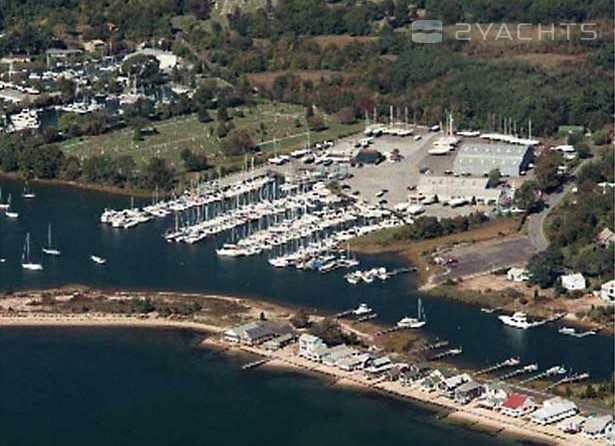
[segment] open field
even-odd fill
[[[220,150],[220,140],[215,134],[217,122],[202,123],[197,120],[195,115],[153,123],[157,133],[145,136],[142,141],[133,141],[133,129],[125,129],[107,134],[70,140],[61,145],[67,155],[74,155],[82,159],[95,155],[108,155],[116,157],[127,155],[133,156],[137,164],[141,165],[154,156],[162,156],[179,167],[181,151],[186,148],[207,155],[209,163],[217,167],[229,167],[243,163],[243,156],[235,157],[227,157]],[[252,133],[254,142],[265,152],[273,153],[274,149],[274,138],[276,142],[276,149],[282,151],[303,145],[307,140],[307,127],[305,123],[303,107],[289,104],[284,104],[265,102],[253,107],[241,107],[229,110],[229,115],[234,118],[230,121],[236,128],[246,128]],[[358,125],[341,125],[325,115],[325,121],[328,128],[321,132],[311,132],[311,142],[324,139],[333,139],[359,130]],[[302,125],[297,127],[297,121]]]
[[[430,265],[428,254],[435,250],[440,249],[462,243],[471,243],[501,240],[505,237],[514,236],[517,232],[517,221],[513,219],[499,219],[488,222],[481,228],[448,236],[418,241],[403,241],[396,238],[397,229],[383,231],[362,237],[351,242],[351,248],[357,252],[373,254],[378,253],[393,253],[401,256],[416,268],[421,283],[425,284],[431,275],[445,272],[444,267]]]
[[[309,80],[316,84],[337,77],[347,78],[352,76],[351,74],[339,71],[325,70],[286,70],[282,71],[274,71],[246,74],[245,76],[253,86],[260,88],[271,89],[276,78],[281,75],[292,74],[298,77],[302,80]]]

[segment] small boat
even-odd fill
[[[93,262],[99,265],[104,265],[107,261],[107,260],[101,257],[95,255],[91,255],[90,258]]]
[[[424,309],[422,305],[422,301],[419,297],[418,301],[417,318],[409,317],[405,317],[401,319],[401,320],[397,322],[397,327],[402,328],[407,328],[416,329],[424,327],[426,324],[426,315]]]
[[[0,210],[8,210],[10,207],[10,202],[5,202],[7,203],[2,202],[2,190],[0,187]]]
[[[61,251],[57,249],[52,247],[51,228],[51,224],[49,224],[48,227],[48,240],[47,247],[43,247],[42,250],[43,253],[49,255],[55,256],[59,256],[61,255]]]
[[[38,263],[32,262],[30,256],[30,235],[28,232],[26,235],[26,241],[22,255],[22,268],[27,270],[34,271],[39,271],[43,270],[42,264]]]
[[[19,217],[19,213],[10,210],[11,206],[11,194],[9,194],[8,197],[6,205],[7,206],[2,209],[5,209],[5,214],[7,218],[10,218],[15,219]]]
[[[227,243],[222,246],[222,248],[216,249],[216,251],[217,255],[221,256],[232,257],[237,257],[241,256],[245,254],[244,251],[235,244],[231,244]]]
[[[24,199],[32,199],[36,198],[36,197],[35,193],[30,190],[29,191],[29,187],[28,182],[26,182],[24,187],[24,191],[22,195]]]
[[[561,334],[563,334],[580,338],[588,336],[596,335],[598,333],[594,330],[590,330],[583,332],[579,332],[573,327],[562,327],[557,331]]]
[[[498,316],[498,317],[502,323],[508,326],[520,329],[526,329],[534,327],[541,325],[541,322],[531,322],[527,319],[527,315],[522,312],[515,312],[512,316],[504,315]]]
[[[373,310],[367,306],[368,305],[364,303],[360,303],[358,307],[354,310],[352,312],[353,314],[358,316],[368,314],[372,312]]]

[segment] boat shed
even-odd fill
[[[419,200],[420,198],[437,196],[440,201],[449,201],[455,199],[464,199],[470,202],[474,199],[478,202],[487,203],[496,203],[503,192],[499,189],[491,189],[487,188],[488,182],[488,178],[467,178],[444,176],[422,176],[418,182],[416,191],[418,195],[409,198]]]
[[[460,174],[481,175],[488,175],[491,170],[498,169],[503,176],[515,177],[527,170],[529,165],[533,158],[533,150],[531,145],[495,144],[471,143],[462,146],[459,150],[454,163],[454,171]]]

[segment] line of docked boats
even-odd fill
[[[360,282],[368,283],[372,283],[376,278],[382,281],[386,281],[390,278],[390,274],[385,267],[378,267],[367,270],[357,270],[349,273],[344,276],[345,280],[349,283],[354,285]]]

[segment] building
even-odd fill
[[[586,281],[584,277],[581,273],[572,273],[574,274],[562,275],[560,278],[562,287],[569,291],[582,290],[586,289]]]
[[[257,345],[281,335],[289,333],[292,329],[287,325],[278,324],[268,321],[255,321],[237,326],[225,331],[223,335],[224,340],[228,342],[250,345]]]
[[[494,169],[498,169],[503,176],[509,176],[513,177],[518,176],[523,172],[527,171],[529,165],[533,158],[533,148],[529,145],[520,146],[516,145],[499,143],[495,144],[473,143],[464,145],[460,148],[454,163],[453,170],[459,174],[467,174],[480,176],[487,175]]]
[[[465,178],[449,176],[422,176],[418,182],[415,195],[409,198],[418,201],[427,197],[437,196],[440,201],[449,201],[455,199],[464,199],[470,202],[474,200],[478,202],[487,203],[497,203],[502,191],[499,189],[487,189],[488,178]]]
[[[613,415],[605,415],[607,416],[593,417],[588,417],[583,426],[582,431],[583,436],[592,439],[596,439],[603,438],[609,435],[614,430],[613,423]]]
[[[604,300],[612,302],[615,301],[615,280],[612,280],[603,284],[602,284],[600,292],[600,297]]]
[[[93,53],[100,52],[104,52],[106,47],[106,43],[103,40],[99,39],[94,39],[83,43],[83,46],[86,52]]]
[[[468,374],[464,373],[449,377],[445,379],[438,384],[438,388],[442,394],[450,398],[454,398],[456,389],[463,384],[471,381],[471,378]]]
[[[268,350],[276,351],[290,344],[296,339],[296,335],[293,333],[288,333],[281,336],[276,337],[265,342],[264,342],[263,346]]]
[[[507,280],[515,282],[521,282],[529,280],[529,277],[526,269],[524,268],[513,267],[508,270],[507,275]]]
[[[151,56],[157,59],[159,63],[159,67],[161,71],[170,71],[178,65],[178,56],[170,52],[158,49],[152,48],[144,48],[125,57],[124,61],[137,55]]]
[[[455,402],[462,404],[467,404],[473,400],[481,396],[484,391],[484,386],[476,381],[469,381],[462,384],[455,389],[454,396]]]
[[[582,425],[586,422],[586,417],[580,416],[581,415],[576,415],[561,421],[557,424],[557,428],[566,433],[570,433],[572,434],[580,432]]]
[[[358,163],[368,164],[372,164],[376,165],[381,163],[386,158],[378,150],[365,148],[360,150],[355,156],[354,161]]]
[[[329,348],[327,352],[322,359],[322,363],[327,366],[336,367],[338,366],[338,361],[346,357],[349,357],[358,354],[356,350],[343,344],[341,344]]]
[[[347,371],[361,370],[365,368],[372,357],[366,353],[344,357],[338,360],[336,365],[341,369]]]
[[[541,408],[531,414],[531,418],[535,423],[543,425],[554,423],[577,414],[578,410],[577,406],[572,402],[558,397],[554,397],[544,402]]]
[[[611,243],[615,243],[615,233],[613,233],[609,228],[605,228],[597,235],[596,239],[596,243],[602,248],[607,249]]]
[[[492,382],[485,384],[483,394],[479,402],[480,406],[493,410],[498,408],[507,400],[508,396],[511,392],[510,387],[506,383],[499,381],[501,382]]]
[[[387,356],[376,358],[370,361],[369,366],[365,370],[368,374],[373,375],[381,375],[389,371],[394,365],[390,358]]]
[[[428,364],[424,363],[412,364],[408,369],[401,372],[400,377],[400,381],[402,385],[407,386],[411,385],[416,382],[426,377],[431,373],[432,369]]]
[[[515,393],[511,393],[503,403],[500,408],[501,413],[508,416],[517,418],[522,417],[530,413],[536,409],[536,405],[531,398],[521,394]]]
[[[318,362],[321,362],[324,357],[327,353],[329,349],[325,342],[321,339],[315,336],[308,334],[302,334],[299,338],[299,355],[307,359]]]

